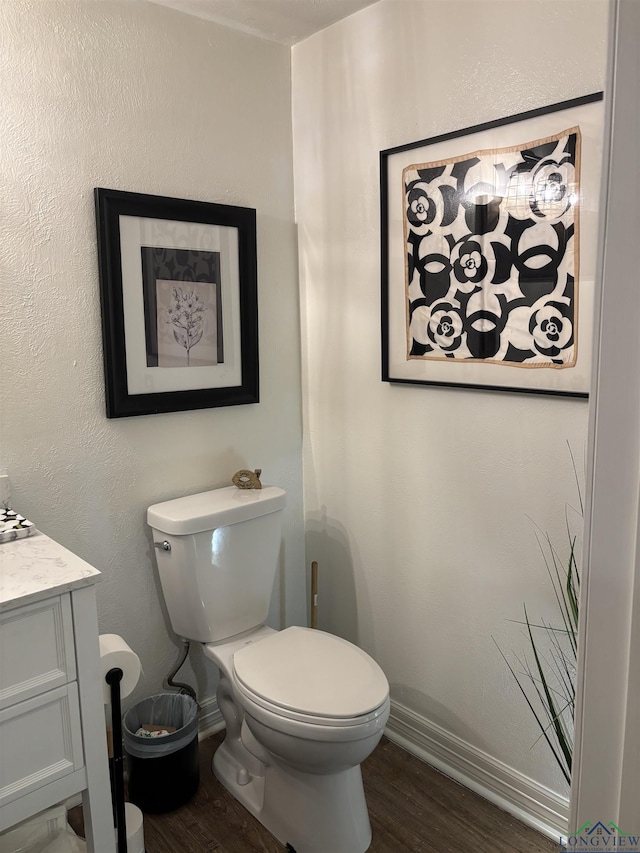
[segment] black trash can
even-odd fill
[[[128,799],[145,813],[160,813],[174,810],[189,801],[196,791],[199,783],[198,728],[198,705],[190,696],[181,694],[159,694],[141,701],[128,710],[123,719],[123,736],[128,768]],[[141,727],[146,725],[174,727],[176,731],[160,737],[147,737],[135,734]]]

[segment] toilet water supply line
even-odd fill
[[[197,698],[195,690],[189,684],[173,681],[174,677],[183,665],[188,655],[190,647],[190,641],[183,637],[179,637],[183,644],[183,648],[178,661],[175,666],[167,676],[164,681],[164,686],[178,689],[180,693],[187,693],[197,704]]]

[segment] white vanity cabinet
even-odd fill
[[[78,793],[82,793],[88,850],[92,853],[115,853],[115,847],[105,728],[94,583],[101,577],[97,570],[43,534],[36,533],[28,538],[0,544],[0,832]]]

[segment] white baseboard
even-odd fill
[[[216,697],[212,697],[203,701],[200,705],[198,728],[198,738],[201,740],[223,729],[225,725],[222,715],[217,705]]]
[[[529,778],[392,699],[390,716],[385,733],[388,738],[412,754],[430,764],[447,776],[480,795],[533,828],[556,841],[567,834],[569,800]]]
[[[69,798],[65,802],[65,806],[67,811],[78,806],[82,805],[82,794],[78,793]]]

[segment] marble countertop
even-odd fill
[[[0,611],[44,599],[56,594],[91,585],[100,580],[101,574],[98,570],[41,532],[37,531],[32,535],[26,538],[0,543]]]

